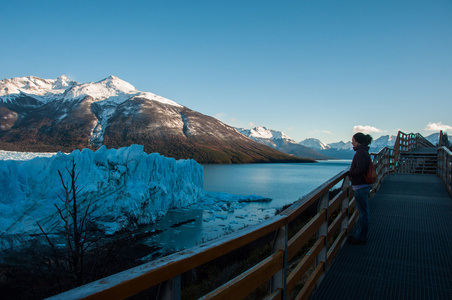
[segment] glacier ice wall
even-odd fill
[[[35,158],[29,161],[21,162],[9,160],[0,160],[0,237],[16,235],[39,233],[37,222],[48,232],[57,230],[61,223],[55,204],[61,208],[63,203],[60,197],[64,197],[64,191],[58,171],[62,173],[65,182],[69,183],[70,177],[68,171],[72,166],[72,160],[76,165],[77,180],[76,185],[79,191],[78,201],[92,201],[92,216],[105,232],[113,233],[132,224],[145,224],[154,222],[158,216],[165,214],[171,208],[187,206],[196,202],[203,197],[203,167],[193,160],[177,160],[165,157],[157,153],[148,154],[143,151],[143,146],[133,145],[132,146],[118,149],[108,149],[104,146],[94,152],[88,149],[74,151],[70,154],[59,153],[49,158]]]

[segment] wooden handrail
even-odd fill
[[[278,251],[263,261],[219,288],[200,298],[201,299],[222,299],[226,300],[235,299],[240,299],[247,295],[259,286],[266,281],[278,271],[283,263],[284,257],[284,253],[283,249]]]
[[[248,227],[206,243],[156,260],[57,295],[50,299],[123,299],[165,282],[176,281],[184,273],[256,241],[261,238],[275,233],[274,248],[273,253],[245,272],[205,295],[204,299],[220,299],[241,298],[246,296],[262,283],[270,278],[272,283],[271,288],[268,292],[268,299],[281,299],[296,286],[315,261],[317,265],[298,295],[296,299],[306,299],[314,287],[322,279],[327,268],[345,241],[348,233],[358,218],[353,195],[348,176],[348,171],[344,170],[327,181],[280,213],[258,224]],[[384,148],[378,153],[372,155],[377,171],[377,180],[372,186],[371,195],[376,192],[387,175],[394,172],[396,163],[396,149]],[[295,221],[310,207],[317,203],[319,208],[317,214],[288,239],[288,225]],[[406,151],[414,145],[429,145],[418,135],[399,133],[396,144],[399,151]],[[442,163],[439,169],[450,191],[451,173],[451,153],[447,150],[441,150],[441,159]],[[333,199],[329,199],[329,191],[341,182],[340,191]],[[286,265],[301,255],[302,256],[294,269],[289,273]],[[314,236],[315,241],[308,253],[300,253]],[[180,299],[180,290],[171,293],[173,299]],[[173,289],[180,289],[180,285],[173,285]],[[416,139],[415,143],[406,139]],[[335,217],[331,219],[335,211]]]
[[[305,255],[303,258],[289,275],[287,281],[287,292],[291,292],[302,277],[308,270],[310,266],[314,263],[317,257],[321,251],[324,245],[326,240],[325,236],[322,236],[313,246],[308,253],[310,255]]]

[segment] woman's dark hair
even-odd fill
[[[373,139],[369,134],[366,135],[360,132],[358,132],[353,136],[357,143],[358,142],[360,144],[366,145],[366,146],[370,145]]]

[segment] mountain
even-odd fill
[[[428,141],[430,141],[433,145],[437,146],[439,143],[439,139],[440,133],[438,132],[439,133],[434,133],[430,135],[425,137]],[[447,135],[447,137],[449,141],[449,145],[452,145],[452,136]],[[443,145],[444,145],[445,141],[443,141]],[[446,132],[443,133],[447,134]]]
[[[429,141],[434,145],[438,145],[439,141],[439,135],[441,134],[437,133],[434,133],[430,135],[425,137],[428,141]]]
[[[353,159],[354,151],[352,147],[351,142],[346,142],[346,143],[342,141],[334,143],[326,144],[317,139],[310,138],[303,140],[300,144],[311,148],[317,151],[321,154],[335,158],[340,159]],[[387,147],[393,148],[397,136],[393,136],[385,135],[387,136],[382,136],[372,142],[370,146],[370,152],[379,152],[382,148]]]
[[[130,84],[114,76],[108,77],[100,81],[81,84],[62,76],[56,79],[44,79],[31,76],[0,80],[0,150],[49,152],[60,151],[69,152],[75,149],[88,148],[96,149],[103,145],[113,149],[140,143],[147,153],[154,152],[178,159],[194,159],[200,163],[242,163],[265,162],[303,162],[311,160],[291,156],[259,143],[241,134],[234,128],[225,124],[214,118],[192,110],[173,101],[151,93],[138,91]]]
[[[314,138],[307,138],[299,143],[299,144],[310,148],[325,156],[335,159],[351,159],[355,153],[352,149],[351,142],[344,143],[343,141],[339,142],[330,144],[326,144],[319,140]]]
[[[308,147],[299,144],[289,137],[282,132],[274,130],[272,130],[262,126],[260,126],[250,129],[236,128],[239,132],[255,141],[273,148],[284,153],[290,154],[299,157],[308,158],[318,160],[324,159],[328,159],[329,157],[321,154],[314,150]]]
[[[339,159],[352,159],[354,154],[354,151],[352,147],[351,142],[346,143],[342,141],[338,142],[329,144],[328,145],[329,148],[322,151],[319,151],[320,153],[326,155]]]
[[[386,136],[382,136],[377,139],[373,140],[370,146],[370,152],[378,152],[382,149],[386,147],[393,148],[396,140],[397,138],[397,136],[391,135],[384,135]]]
[[[313,138],[308,138],[304,140],[298,143],[303,146],[308,147],[315,150],[325,150],[330,148],[331,147],[317,139]]]

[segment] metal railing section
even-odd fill
[[[452,153],[449,149],[445,147],[440,147],[442,148],[438,148],[437,169],[436,173],[442,180],[445,184],[450,196],[452,197]]]
[[[419,133],[413,134],[415,133],[406,134],[400,131],[399,130],[394,147],[394,153],[395,169],[397,173],[427,173],[434,174],[436,166],[436,157],[427,155],[409,155],[410,151],[423,147],[428,148],[436,147],[431,142],[426,139]]]
[[[436,174],[437,166],[437,156],[419,155],[405,155],[400,155],[398,164],[397,173],[412,174]]]
[[[394,147],[395,151],[399,153],[402,152],[407,152],[420,147],[436,147],[433,144],[420,134],[419,133],[413,134],[415,133],[406,134],[401,131],[399,131],[397,137]]]

